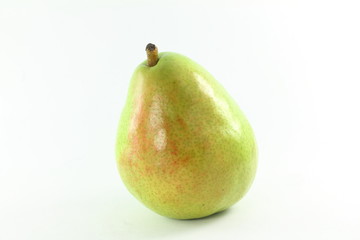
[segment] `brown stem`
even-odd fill
[[[158,61],[158,49],[154,44],[150,43],[146,45],[147,60],[148,66],[151,67],[156,65]]]

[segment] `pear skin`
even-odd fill
[[[249,189],[253,181],[257,166],[257,149],[253,131],[245,116],[223,87],[203,67],[186,57],[176,53],[169,52],[157,53],[157,47],[149,44],[147,48],[148,59],[139,65],[132,76],[125,106],[122,113],[118,129],[116,148],[116,157],[118,169],[123,182],[131,193],[146,206],[161,215],[177,219],[191,219],[205,217],[228,208],[241,199]]]

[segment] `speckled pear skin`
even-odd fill
[[[205,69],[188,58],[179,54],[168,52],[159,53],[159,62],[154,66],[150,67],[144,62],[137,67],[133,75],[128,92],[128,97],[120,119],[116,148],[116,156],[118,168],[122,179],[129,191],[149,208],[161,215],[178,219],[188,219],[201,218],[229,208],[244,196],[253,181],[257,165],[257,151],[255,139],[251,126],[235,102],[224,89]]]

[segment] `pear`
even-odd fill
[[[255,175],[257,164],[257,149],[253,131],[248,121],[235,102],[221,85],[202,67],[190,59],[177,53],[168,52],[158,53],[157,46],[148,43],[146,50],[148,59],[137,67],[132,77],[125,106],[123,110],[119,124],[116,147],[116,156],[118,169],[123,182],[131,193],[146,206],[159,214],[170,218],[181,219],[202,218],[227,209],[243,197],[250,187]]]

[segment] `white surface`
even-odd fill
[[[359,6],[353,1],[300,1],[267,3],[247,1],[240,3],[228,1],[210,2],[203,0],[194,5],[187,1],[118,2],[104,1],[62,1],[49,5],[36,0],[32,3],[2,0],[0,14],[0,239],[88,239],[239,239],[360,239],[359,142],[360,131],[359,98],[360,64]],[[136,65],[145,59],[144,47],[149,42],[155,42],[161,51],[175,51],[190,57],[204,66],[222,83],[243,109],[255,129],[260,153],[258,173],[254,185],[244,199],[227,211],[209,218],[193,221],[176,221],[159,216],[146,208],[128,193],[117,174],[114,157],[114,145],[118,119],[124,102],[130,77]]]

